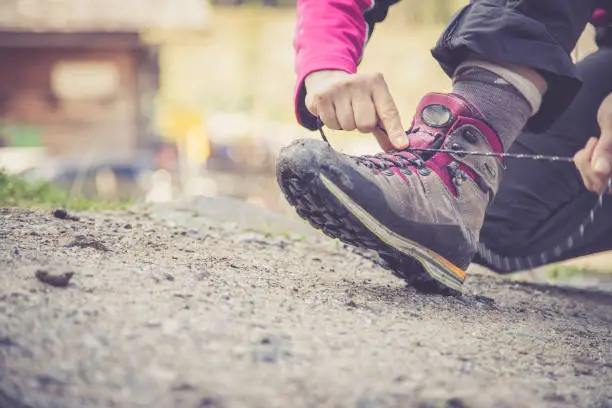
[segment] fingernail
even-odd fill
[[[608,160],[602,157],[598,159],[597,159],[594,165],[594,168],[595,172],[602,174],[609,174],[612,170],[611,166]]]
[[[393,142],[395,146],[400,147],[402,147],[408,144],[408,139],[403,135],[399,136],[395,136],[393,139]]]

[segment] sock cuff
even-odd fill
[[[461,70],[474,67],[483,69],[492,72],[511,85],[524,97],[531,107],[531,116],[535,115],[539,110],[542,102],[542,95],[536,86],[531,81],[519,74],[509,69],[485,60],[468,59],[460,64],[455,71],[455,73],[453,81],[456,82]]]

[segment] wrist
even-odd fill
[[[351,75],[345,71],[339,70],[317,70],[319,71],[314,71],[307,75],[304,79],[304,83],[307,93],[309,89],[313,89],[317,87],[317,84],[324,83],[332,82],[337,79],[341,79]]]

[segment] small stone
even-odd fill
[[[109,252],[110,250],[102,241],[89,237],[80,235],[80,236],[75,237],[74,241],[66,245],[67,248],[77,247],[80,248],[92,248],[104,252]]]
[[[57,375],[42,373],[44,374],[39,374],[34,377],[38,383],[40,385],[44,387],[52,385],[59,386],[66,384],[66,380]]]
[[[45,270],[40,269],[35,272],[36,278],[40,281],[49,285],[56,287],[66,287],[69,283],[75,272],[67,272],[60,274],[52,274]]]
[[[184,382],[185,383],[180,383],[173,386],[171,387],[172,391],[192,391],[196,388],[194,386],[188,383]]]
[[[58,208],[53,211],[53,216],[59,219],[66,219],[68,215],[68,213],[66,209],[62,208]]]
[[[175,277],[169,273],[168,274],[167,272],[163,274],[164,278],[169,281],[175,281]]]
[[[133,228],[131,224],[128,223],[124,225],[124,229],[128,229],[128,230]]]
[[[56,218],[64,220],[78,221],[81,219],[77,216],[76,216],[69,214],[67,210],[63,208],[58,208],[52,212],[53,216]]]
[[[212,397],[205,397],[200,400],[200,401],[198,405],[198,408],[219,408],[223,406],[223,405],[219,399]]]
[[[266,349],[258,350],[254,350],[252,354],[252,359],[256,362],[273,363],[277,363],[279,359],[277,350],[272,348],[268,350]]]
[[[201,269],[199,269],[195,276],[196,280],[201,281],[207,278],[211,275],[207,270]]]
[[[0,339],[0,347],[7,347],[16,346],[16,343],[12,341],[12,339],[7,336],[1,336]]]
[[[454,397],[449,399],[448,399],[445,404],[445,408],[467,408],[467,406],[461,399]]]
[[[281,358],[284,357],[290,356],[290,353],[287,349],[286,341],[288,337],[284,335],[279,336],[266,336],[260,339],[259,343],[254,348],[251,355],[254,362],[274,363],[278,363]]]
[[[237,243],[265,243],[265,237],[262,235],[257,233],[249,232],[250,233],[245,233],[238,236],[233,239]]]

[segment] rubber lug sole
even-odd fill
[[[378,253],[383,262],[378,263],[411,286],[422,292],[454,296],[461,295],[461,288],[465,275],[460,278],[458,268],[436,253],[411,241],[411,247],[401,251],[390,245],[373,232],[330,191],[329,181],[325,176],[312,174],[311,177],[299,177],[286,168],[278,180],[287,201],[293,206],[299,216],[307,221],[316,229],[320,230],[328,236],[355,247],[369,249]],[[411,257],[406,252],[417,255]],[[435,269],[437,277],[432,275]]]

